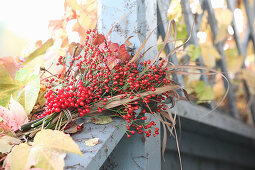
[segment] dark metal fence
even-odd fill
[[[198,16],[196,18],[192,14],[190,7],[189,0],[182,0],[181,2],[182,12],[184,16],[187,29],[188,33],[191,33],[191,37],[188,43],[193,45],[199,46],[197,35],[197,31],[199,28],[205,11],[209,12],[208,13],[208,22],[209,22],[213,37],[214,45],[218,51],[222,58],[217,62],[216,69],[220,68],[221,71],[229,81],[229,85],[225,80],[225,90],[229,87],[229,91],[227,95],[228,111],[229,114],[238,119],[239,119],[239,115],[236,102],[235,92],[233,91],[233,87],[230,80],[227,66],[226,57],[223,50],[224,40],[216,43],[215,40],[219,30],[217,26],[217,22],[214,11],[210,0],[200,0],[200,4],[202,8],[203,12]],[[234,31],[234,35],[235,41],[239,54],[243,56],[243,59],[245,59],[248,45],[249,41],[253,41],[253,48],[255,52],[255,36],[253,23],[254,23],[255,8],[255,4],[253,1],[253,6],[249,5],[249,0],[244,0],[245,9],[247,17],[247,30],[246,30],[244,39],[242,42],[239,33],[237,30],[237,24],[235,19],[234,10],[236,6],[237,2],[236,0],[227,0],[227,4],[228,8],[232,11],[233,16],[233,20],[232,24]],[[158,24],[160,24],[158,31],[164,40],[165,35],[166,25],[167,22],[166,13],[170,4],[171,0],[158,0]],[[247,102],[251,100],[250,110],[253,116],[253,119],[255,123],[255,98],[251,95],[250,90],[245,81],[244,83],[247,97]],[[203,74],[202,78],[207,85],[213,85],[214,79],[209,81],[208,77]],[[174,77],[175,80],[181,84],[184,85],[182,76],[179,75]],[[175,55],[173,55],[168,59],[178,66],[178,61]],[[168,44],[165,49],[167,53],[173,50],[173,44]],[[203,57],[200,55],[197,61],[200,65],[204,65]],[[214,107],[214,101],[210,105],[211,109]],[[194,28],[192,29],[194,18],[195,22]],[[243,68],[245,68],[244,60],[243,62]]]

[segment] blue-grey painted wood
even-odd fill
[[[153,60],[156,56],[158,52],[157,47],[157,1],[155,0],[146,1],[142,0],[137,0],[138,14],[138,22],[139,24],[144,26],[145,29],[141,30],[142,36],[143,34],[142,42],[148,37],[151,32],[153,32],[152,33],[144,48],[145,49],[152,48],[143,56],[142,60]],[[144,169],[150,170],[161,169],[161,139],[159,135],[158,135],[154,138],[148,138],[145,140],[144,147],[145,165]],[[154,121],[158,126],[160,132],[160,123],[156,116],[150,114],[146,114],[147,118],[146,122]]]
[[[228,163],[210,159],[202,157],[195,156],[190,154],[184,154],[186,153],[182,154],[183,170],[254,170],[254,167],[241,166],[237,164]],[[178,163],[178,156],[176,152],[167,150],[165,154],[165,156],[166,162],[162,161],[162,170],[176,170],[180,169],[180,167]],[[197,143],[200,144],[201,146],[201,143]]]
[[[179,137],[179,141],[182,154],[189,154],[194,156],[199,157],[210,159],[221,162],[225,162],[231,164],[235,164],[248,167],[252,167],[255,168],[255,160],[254,162],[255,154],[255,149],[250,146],[244,145],[238,143],[234,143],[227,141],[223,140],[216,135],[214,136],[202,135],[195,132],[190,131],[183,128],[181,132],[178,137]],[[169,138],[168,142],[167,143],[167,150],[173,151],[177,151],[175,140]],[[178,129],[177,132],[179,132]]]
[[[195,121],[201,124],[205,124],[212,127],[241,136],[255,140],[255,129],[245,124],[239,120],[237,120],[221,112],[215,110],[211,111],[201,106],[200,106],[183,101],[178,101],[176,105],[177,112],[177,116],[178,115],[187,119]]]
[[[91,123],[86,123],[82,131],[76,134],[72,135],[72,138],[76,141],[79,146],[81,151],[84,155],[84,157],[78,156],[80,155],[71,154],[67,154],[67,156],[65,160],[65,169],[94,170],[99,169],[105,161],[117,144],[122,137],[125,131],[124,129],[120,129],[115,126],[116,125],[120,126],[121,123],[123,123],[123,120],[118,119],[114,119],[114,124],[100,125],[95,125]],[[99,144],[95,145],[96,146],[90,147],[85,145],[85,141],[90,139],[93,138],[99,138]],[[85,122],[86,122],[87,118],[86,118],[79,120]]]
[[[143,150],[145,143],[144,139],[141,135],[137,134],[128,139],[124,137],[121,139],[120,143],[116,146],[114,150],[100,169],[101,170],[133,170],[146,169],[145,167],[146,157]],[[155,165],[154,166],[155,169],[160,169],[161,169],[159,165],[156,165],[157,167],[155,168]],[[151,149],[153,149],[152,146]]]

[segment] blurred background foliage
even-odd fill
[[[85,38],[84,34],[87,29],[96,27],[97,13],[97,4],[96,0],[60,0],[56,1],[44,0],[28,0],[24,1],[14,0],[0,0],[0,65],[5,67],[13,79],[15,79],[15,72],[21,67],[30,67],[35,69],[31,71],[31,75],[36,68],[43,67],[51,72],[56,73],[63,72],[64,68],[55,65],[58,56],[66,55],[70,55],[74,46],[83,43]],[[248,46],[247,56],[240,56],[237,49],[233,35],[234,31],[231,25],[233,20],[232,13],[228,8],[225,0],[211,0],[216,16],[219,32],[216,38],[216,42],[224,41],[224,51],[226,56],[228,68],[231,80],[234,86],[238,108],[242,118],[247,123],[252,125],[252,118],[248,108],[251,102],[247,102],[247,97],[244,90],[243,83],[244,79],[250,88],[252,95],[255,95],[255,57],[251,41]],[[201,54],[203,56],[204,64],[211,68],[215,68],[217,61],[222,57],[214,47],[212,35],[208,21],[208,13],[204,12],[201,25],[196,31],[200,46],[189,45],[177,51],[177,56],[180,64],[187,64],[185,58],[186,55],[190,56],[189,64],[197,65],[196,60]],[[188,92],[197,103],[206,102],[210,100],[220,101],[225,93],[223,81],[221,75],[217,75],[213,87],[207,86],[204,82],[200,80],[200,75],[190,75],[185,77],[185,85]],[[179,0],[172,0],[167,13],[166,14],[168,19],[174,19],[177,25],[177,37],[176,45],[183,43],[188,36],[181,7]],[[243,1],[239,0],[234,11],[239,33],[243,40],[247,27],[247,19],[244,7]],[[194,16],[198,16],[203,12],[198,0],[190,0],[190,7]],[[27,83],[31,81],[30,79],[23,82],[23,85],[18,85],[13,82],[18,87],[15,91],[16,97],[19,98]],[[158,44],[162,43],[162,38],[159,36]],[[220,109],[226,109],[224,102]],[[30,96],[37,92],[32,90]],[[250,0],[250,4],[255,3],[254,1]],[[246,70],[242,69],[245,64]],[[195,72],[198,70],[187,70]],[[160,50],[161,45],[157,45]],[[163,52],[162,57],[166,56]]]

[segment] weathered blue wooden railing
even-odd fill
[[[182,101],[178,102],[176,106],[177,112],[181,119],[181,126],[177,123],[179,138],[183,169],[188,170],[206,169],[207,170],[234,170],[248,170],[255,169],[255,150],[254,148],[255,132],[254,128],[250,127],[243,123],[238,119],[238,112],[234,98],[234,93],[231,88],[228,97],[228,102],[230,110],[229,115],[214,111],[205,117],[204,113],[208,113],[209,109]],[[119,126],[123,120],[115,119],[113,124],[103,125],[94,125],[88,123],[80,133],[73,135],[85,157],[69,154],[67,156],[65,169],[85,169],[90,170],[99,169],[134,170],[138,169],[155,170],[163,169],[167,170],[174,169],[180,169],[175,139],[169,135],[165,155],[165,162],[161,157],[161,139],[159,136],[155,138],[144,138],[140,135],[135,135],[129,139],[126,138],[124,129]],[[123,43],[126,38],[130,36],[134,36],[131,41],[136,49],[143,42],[150,32],[157,28],[159,31],[154,31],[147,44],[145,49],[151,46],[155,47],[146,53],[145,60],[154,57],[157,52],[156,44],[159,33],[164,39],[167,21],[166,14],[171,0],[98,0],[98,31],[107,34],[115,22],[119,21],[115,26],[111,35],[111,40],[114,42]],[[248,0],[244,0],[248,20],[249,28],[246,34],[245,42],[241,42],[237,31],[235,21],[233,24],[237,46],[240,54],[244,56],[246,55],[248,41],[252,39],[254,47],[255,40],[253,24],[255,11],[255,2],[253,2],[253,7],[248,4]],[[208,11],[209,21],[214,38],[217,34],[217,22],[209,0],[201,0],[200,2],[203,9]],[[192,31],[191,30],[193,19],[189,6],[189,0],[182,0],[181,4],[188,32]],[[222,45],[222,42],[215,44],[222,58],[218,65],[228,78],[226,63]],[[91,147],[86,146],[84,141],[97,136],[100,140],[98,145]],[[189,43],[198,45],[195,29],[193,29],[192,37]],[[228,7],[232,12],[237,1],[227,0]],[[184,85],[182,76],[175,74],[174,79],[182,85]],[[173,49],[173,45],[170,42],[165,49],[167,53]],[[172,63],[178,64],[176,56],[173,55],[169,58]],[[251,111],[255,117],[254,103],[251,107]],[[198,60],[200,64],[204,63],[201,55]],[[208,78],[204,75],[203,79],[209,84]],[[160,25],[157,27],[157,23],[165,23]],[[118,20],[124,16],[125,18],[120,21]],[[199,28],[199,23],[194,26]],[[247,87],[247,95],[250,91]],[[254,97],[248,94],[248,98]],[[85,119],[79,121],[86,121]]]

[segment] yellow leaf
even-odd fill
[[[47,130],[43,130],[37,133],[31,146],[27,144],[23,143],[19,145],[14,146],[11,153],[7,156],[6,167],[12,170],[19,170],[30,169],[31,167],[44,169],[55,170],[62,170],[64,167],[64,159],[66,155],[65,153],[67,152],[71,153],[75,153],[83,156],[79,149],[78,145],[73,141],[71,137],[67,135],[60,131]]]
[[[176,21],[180,20],[179,19],[182,15],[182,10],[181,5],[179,0],[172,0],[170,4],[169,8],[167,12],[167,16],[168,20],[174,19]]]
[[[21,141],[18,139],[7,135],[5,136],[1,136],[0,139],[0,152],[2,153],[6,153],[10,152],[12,147],[15,145],[19,144]]]
[[[90,139],[86,141],[85,142],[87,146],[94,146],[98,144],[99,142],[99,138],[93,138],[91,139]]]
[[[85,12],[81,11],[80,12],[80,17],[78,19],[79,24],[84,28],[86,29],[90,28],[90,21],[89,14]]]
[[[66,155],[66,153],[63,153],[57,152],[53,150],[49,150],[45,148],[37,147],[32,147],[32,149],[31,149],[28,161],[29,167],[34,166],[34,167],[43,169],[48,170],[63,170],[64,168],[64,159]]]
[[[224,52],[226,56],[228,71],[233,74],[234,74],[239,71],[240,71],[243,63],[243,56],[242,56],[238,54],[238,50],[235,48],[231,48],[233,49],[229,49],[225,51]]]
[[[215,97],[216,101],[217,99],[220,100],[221,100],[225,93],[224,83],[222,79],[222,75],[218,74],[217,74],[215,78],[215,82],[213,86]]]
[[[242,70],[242,75],[243,79],[247,82],[250,92],[252,95],[255,95],[255,72],[247,70]]]
[[[82,9],[79,10],[79,17],[77,18],[79,23],[84,29],[95,28],[96,24],[97,16],[97,1],[93,0],[86,0],[86,1],[85,5],[82,5]]]
[[[191,76],[190,75],[186,77],[185,77],[184,81],[185,85],[185,89],[189,95],[190,94],[191,94],[195,92],[195,88],[196,84],[200,81],[195,79],[193,80],[192,80],[194,77],[190,79],[189,77]]]
[[[37,133],[36,137],[35,135],[33,146],[39,146],[45,148],[56,150],[60,152],[75,153],[80,155],[83,156],[83,155],[80,150],[78,145],[75,143],[71,137],[60,131],[47,129],[45,130],[43,130]]]
[[[27,163],[31,148],[28,144],[24,143],[21,143],[21,144],[14,146],[11,153],[8,155],[7,160],[6,166],[10,168],[7,169],[16,170],[22,170],[30,168],[28,166],[27,168]]]
[[[70,7],[71,8],[74,10],[80,10],[81,7],[80,6],[76,0],[67,0],[65,1]]]
[[[213,67],[216,65],[216,60],[221,58],[220,54],[218,52],[211,43],[206,43],[208,42],[200,44],[201,50],[202,55],[203,59],[205,65],[212,68]]]
[[[215,10],[215,15],[217,22],[218,29],[218,33],[216,37],[215,42],[217,43],[224,40],[227,37],[228,33],[227,31],[228,27],[231,23],[233,18],[233,14],[232,13],[229,9],[217,8],[213,10]]]

